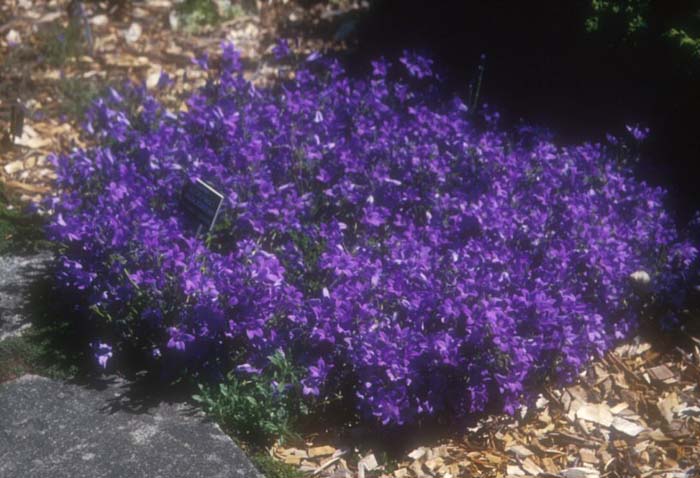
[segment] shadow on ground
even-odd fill
[[[688,13],[700,8],[700,2],[689,0],[677,2],[651,2],[646,32],[633,41],[623,41],[625,25],[612,25],[597,35],[586,32],[585,21],[592,13],[591,0],[524,2],[444,0],[438,6],[427,0],[373,0],[368,11],[355,18],[356,13],[283,30],[291,38],[302,36],[322,39],[332,37],[344,23],[353,22],[353,49],[344,55],[353,68],[366,72],[370,61],[380,56],[395,57],[404,49],[416,49],[433,57],[449,80],[449,89],[466,97],[476,80],[480,62],[485,66],[480,99],[502,113],[502,121],[507,127],[523,122],[552,130],[562,144],[604,140],[606,133],[625,135],[625,125],[638,123],[652,128],[638,170],[643,179],[670,190],[669,207],[683,224],[700,205],[700,196],[696,194],[700,160],[700,123],[696,120],[700,107],[700,61],[668,39],[666,34],[670,28],[687,20]],[[308,0],[303,4],[314,5],[318,1]]]
[[[133,363],[125,363],[117,375],[104,375],[96,362],[89,344],[94,335],[90,323],[78,307],[66,300],[66,296],[54,287],[51,266],[37,268],[30,283],[18,288],[9,283],[3,291],[22,298],[21,310],[22,326],[26,328],[21,335],[12,336],[0,342],[0,383],[13,379],[27,373],[62,379],[98,391],[114,390],[114,396],[106,401],[105,413],[115,413],[121,411],[137,414],[146,413],[164,403],[175,403],[190,402],[193,391],[191,384],[183,383],[169,384],[158,377],[156,373],[148,373]]]

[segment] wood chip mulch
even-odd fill
[[[397,460],[378,461],[384,455],[380,449],[359,451],[358,444],[321,443],[311,440],[303,446],[289,447],[278,445],[269,450],[271,455],[311,476],[339,478],[370,477],[394,478],[514,477],[573,478],[636,477],[683,478],[700,477],[700,339],[687,350],[679,348],[661,354],[649,343],[638,338],[609,353],[586,369],[576,384],[560,388],[547,388],[530,409],[521,410],[517,417],[489,416],[458,438],[449,438],[410,450]]]
[[[0,189],[25,203],[40,201],[51,189],[55,175],[46,156],[85,146],[87,141],[80,133],[80,114],[75,111],[107,86],[118,86],[127,80],[144,84],[169,107],[180,109],[188,92],[204,84],[206,75],[192,64],[193,58],[205,53],[215,58],[223,41],[232,42],[241,53],[246,77],[259,86],[270,84],[281,74],[274,59],[273,49],[279,37],[289,38],[295,56],[302,58],[316,50],[336,50],[346,48],[351,40],[348,34],[348,21],[367,9],[369,4],[353,0],[340,0],[308,6],[301,0],[230,0],[232,5],[246,5],[233,16],[213,25],[204,25],[193,31],[186,29],[177,8],[178,0],[102,1],[82,1],[83,16],[78,21],[89,26],[89,44],[83,30],[78,41],[61,43],[77,20],[70,16],[69,0],[1,0],[0,5]],[[12,117],[17,104],[24,114],[20,134],[11,135]],[[158,80],[164,71],[174,83],[165,92],[157,88]],[[333,36],[339,31],[345,32],[343,38]],[[113,4],[130,6],[115,10]]]

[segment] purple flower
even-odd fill
[[[236,368],[237,371],[252,374],[257,374],[261,373],[261,369],[254,367],[251,365],[247,363],[239,365]]]
[[[362,418],[390,426],[441,416],[460,417],[481,413],[491,404],[513,414],[543,380],[572,381],[590,358],[603,353],[636,330],[643,310],[659,310],[663,325],[678,328],[698,275],[697,231],[684,234],[664,207],[665,192],[638,180],[620,157],[633,149],[597,144],[558,146],[551,133],[529,126],[503,132],[496,112],[488,109],[479,117],[466,115],[465,101],[442,94],[430,60],[407,51],[398,61],[408,74],[392,76],[392,62],[378,59],[365,79],[348,75],[339,62],[315,54],[294,73],[293,79],[270,88],[253,87],[241,74],[239,53],[228,44],[223,49],[221,67],[209,72],[207,84],[190,95],[186,112],[170,111],[139,84],[115,89],[95,101],[86,118],[92,147],[53,158],[58,192],[42,205],[50,214],[48,235],[62,245],[55,279],[75,304],[85,304],[95,329],[105,334],[93,340],[96,359],[105,368],[114,349],[143,349],[150,366],[223,377],[232,362],[240,373],[268,373],[255,368],[278,350],[290,351],[285,358],[299,373],[303,394],[323,400],[348,392]],[[193,178],[203,178],[226,196],[214,232],[196,236],[181,205],[182,187]],[[631,125],[627,131],[639,141],[648,129]],[[637,271],[645,271],[650,279],[640,288]]]
[[[208,70],[209,66],[209,58],[207,53],[204,53],[199,56],[196,57],[191,61],[203,70]]]
[[[643,141],[648,136],[650,131],[649,128],[644,128],[637,124],[633,125],[625,125],[626,130],[630,133],[635,140],[639,142]]]
[[[287,39],[279,38],[273,49],[273,53],[277,61],[283,60],[291,54],[291,50],[288,43]]]
[[[400,59],[400,60],[411,76],[420,79],[430,77],[433,75],[432,68],[432,60],[428,58],[418,55],[412,52],[405,51]]]
[[[371,62],[372,67],[373,75],[379,77],[386,77],[389,69],[390,65],[384,58],[379,58],[381,59]]]
[[[170,338],[167,343],[167,347],[170,348],[181,351],[185,351],[187,343],[194,341],[195,337],[191,334],[183,332],[179,329],[174,327],[169,327],[168,331]]]
[[[97,342],[98,343],[93,343],[94,355],[97,360],[99,365],[104,369],[107,367],[108,361],[112,358],[113,354],[111,346],[105,343]]]

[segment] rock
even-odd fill
[[[88,388],[40,377],[25,375],[19,379],[0,385],[0,457],[0,476],[30,476],[34,478],[118,476],[125,478],[150,477],[219,477],[262,478],[244,454],[228,436],[194,409],[183,404],[161,403],[150,397],[146,402],[134,398],[132,385],[115,377],[104,379]]]
[[[48,265],[52,257],[50,253],[45,252],[31,256],[0,256],[0,309],[0,340],[19,335],[31,325],[27,312],[29,305],[28,297],[30,288],[35,282],[46,274]]]
[[[125,32],[124,36],[127,43],[135,43],[141,36],[142,32],[142,28],[139,23],[134,22],[130,25],[129,29]]]

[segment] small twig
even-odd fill
[[[676,347],[676,349],[679,354],[684,362],[697,373],[700,374],[700,367],[699,367],[688,358],[685,353],[680,347]]]
[[[645,381],[634,372],[618,358],[612,353],[608,353],[608,357],[612,364],[624,372],[629,376],[634,379],[641,384],[648,385]]]
[[[50,192],[49,188],[45,186],[37,186],[24,183],[12,180],[6,180],[0,177],[0,183],[9,188],[18,189],[22,190],[26,192],[44,194]]]
[[[683,472],[683,470],[679,468],[668,468],[670,469],[652,470],[648,471],[642,474],[641,477],[643,478],[647,478],[654,475],[666,473],[674,473]]]
[[[347,450],[343,450],[335,453],[333,457],[328,460],[319,466],[312,474],[313,475],[317,475],[322,471],[330,466],[336,462],[340,460],[341,457],[347,453]]]

